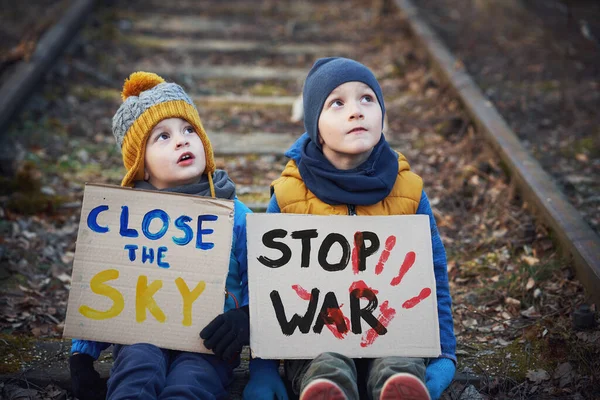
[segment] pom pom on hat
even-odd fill
[[[128,97],[133,96],[139,96],[143,92],[154,87],[159,84],[165,82],[165,80],[157,74],[147,72],[139,71],[131,74],[125,81],[121,95],[122,101],[125,101]]]

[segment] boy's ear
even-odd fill
[[[320,134],[321,133],[318,133],[318,137],[319,143],[321,146],[325,143]]]
[[[149,180],[150,176],[150,175],[147,169],[145,167],[144,169],[144,180],[147,181]]]

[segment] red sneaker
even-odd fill
[[[407,373],[397,373],[387,379],[382,389],[380,396],[380,400],[430,400],[430,397],[427,388],[423,382],[414,375]]]
[[[327,379],[316,379],[312,381],[305,387],[300,396],[300,400],[348,400],[342,389],[332,381]]]

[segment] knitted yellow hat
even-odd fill
[[[123,162],[127,172],[121,183],[121,186],[133,186],[133,181],[144,179],[144,164],[146,143],[150,132],[160,121],[170,118],[182,118],[192,125],[203,143],[206,160],[205,172],[208,176],[212,196],[215,197],[212,176],[215,170],[214,156],[210,141],[203,127],[197,110],[193,102],[181,87],[174,83],[166,83],[163,78],[153,73],[145,72],[134,72],[125,81],[122,93],[123,104],[119,108],[113,118],[112,130],[117,142],[122,152]]]

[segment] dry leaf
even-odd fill
[[[526,286],[526,290],[531,290],[535,285],[535,281],[534,279],[530,277],[527,282]]]
[[[593,332],[579,332],[576,334],[577,338],[585,342],[590,343],[600,343],[600,331],[597,331]]]
[[[505,300],[505,302],[507,305],[520,306],[521,304],[521,302],[517,299],[509,297],[508,296]]]
[[[530,381],[538,384],[542,382],[550,379],[550,376],[548,372],[542,369],[537,369],[539,370],[529,370],[526,376]]]
[[[533,266],[539,263],[539,259],[535,257],[523,255],[521,258],[524,261],[530,266]]]
[[[564,363],[560,364],[554,374],[553,379],[560,379],[559,386],[562,388],[568,385],[572,382],[574,375],[573,368],[569,362]]]
[[[69,251],[67,252],[61,256],[61,261],[65,264],[69,264],[73,261],[74,257],[74,252]]]
[[[448,273],[449,272],[451,272],[454,268],[456,266],[456,262],[454,261],[448,261],[447,266]]]
[[[573,175],[567,175],[564,179],[568,182],[575,185],[585,183],[593,183],[595,178],[588,176],[572,174]]]
[[[55,277],[59,280],[64,284],[71,283],[71,276],[65,273],[62,273]]]
[[[496,238],[501,238],[505,236],[508,232],[509,231],[505,228],[499,230],[497,230],[492,233],[493,237]]]
[[[533,305],[526,310],[521,311],[521,315],[527,318],[529,318],[533,319],[538,318],[541,316],[539,312],[538,312]]]

